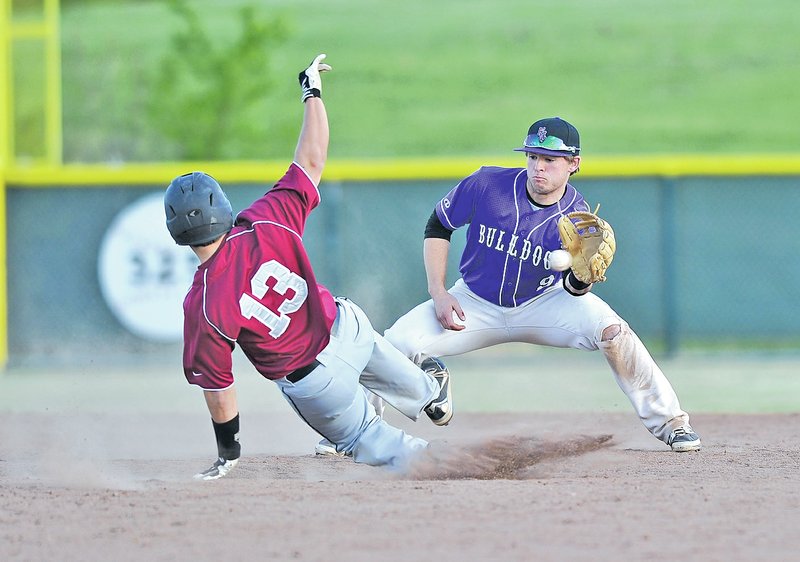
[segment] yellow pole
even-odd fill
[[[12,85],[10,66],[10,26],[11,0],[0,0],[0,175],[11,162],[10,151],[11,121],[12,117],[10,107],[10,89]]]
[[[7,167],[11,164],[11,127],[10,90],[12,82],[10,74],[10,42],[9,23],[11,15],[11,0],[0,0],[0,369],[6,366],[8,355],[7,281],[6,244],[7,223],[6,218],[6,189],[5,176]]]
[[[7,304],[8,300],[7,287],[7,245],[6,240],[7,232],[6,209],[6,187],[2,169],[0,169],[0,277],[0,369],[4,368],[8,359],[8,309]]]

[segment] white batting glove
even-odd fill
[[[299,73],[299,80],[302,91],[301,97],[301,101],[304,102],[311,97],[321,97],[322,81],[321,82],[320,72],[328,71],[332,68],[327,64],[320,62],[328,55],[324,54],[319,54],[312,62],[310,66],[303,71]]]

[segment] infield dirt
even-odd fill
[[[446,428],[389,417],[391,421],[432,442],[432,456],[412,474],[394,475],[382,469],[357,465],[348,459],[313,456],[314,434],[298,423],[292,413],[249,416],[243,423],[244,457],[233,473],[217,482],[195,482],[190,476],[212,462],[210,428],[196,415],[88,415],[42,414],[0,414],[0,558],[4,560],[201,560],[229,559],[282,560],[704,560],[798,560],[800,549],[800,415],[697,415],[691,418],[705,445],[700,453],[673,453],[646,432],[633,414],[462,414]]]

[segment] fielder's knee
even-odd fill
[[[617,337],[621,333],[622,329],[621,324],[612,324],[603,329],[601,337],[601,341],[610,341]]]

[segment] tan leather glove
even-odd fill
[[[585,283],[601,282],[606,280],[605,273],[613,259],[616,248],[615,236],[612,228],[607,222],[596,215],[599,205],[595,213],[578,211],[570,213],[562,217],[557,224],[563,248],[572,255],[572,264],[571,268],[576,278]]]

